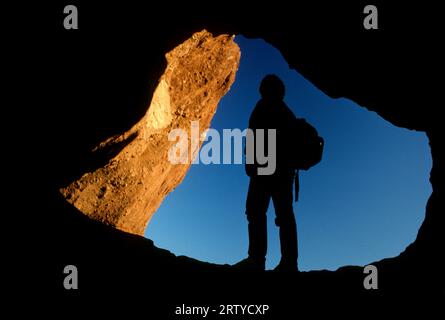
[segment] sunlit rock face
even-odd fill
[[[86,215],[121,230],[136,234],[142,235],[150,219],[166,195],[174,189],[183,179],[191,164],[172,164],[168,159],[168,152],[176,142],[168,140],[168,133],[173,129],[179,128],[185,130],[190,140],[191,121],[199,121],[200,134],[207,130],[220,100],[229,89],[234,81],[240,58],[240,51],[230,35],[222,35],[215,37],[205,30],[195,34],[189,39],[166,54],[167,66],[159,81],[146,115],[128,131],[108,139],[94,148],[93,153],[106,157],[105,165],[87,173],[60,190],[64,197]]]

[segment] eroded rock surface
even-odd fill
[[[168,151],[177,142],[168,140],[168,133],[173,129],[180,128],[186,130],[190,141],[191,121],[199,121],[200,134],[207,130],[220,100],[229,89],[234,80],[240,58],[240,51],[230,35],[214,37],[205,30],[195,34],[189,39],[166,54],[167,66],[159,81],[146,115],[128,131],[120,135],[109,138],[94,149],[93,153],[109,155],[104,166],[88,173],[60,190],[65,198],[87,216],[124,231],[142,235],[150,219],[166,195],[174,189],[184,178],[190,164],[171,164],[168,159]]]

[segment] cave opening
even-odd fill
[[[424,217],[425,205],[431,192],[431,187],[428,180],[432,162],[426,134],[396,127],[379,116],[346,99],[332,99],[319,90],[297,72],[290,69],[279,51],[262,40],[252,40],[238,35],[235,39],[241,50],[241,60],[234,84],[220,102],[210,127],[221,132],[227,128],[246,128],[250,113],[259,98],[258,87],[261,78],[268,73],[278,74],[286,86],[286,102],[297,117],[303,117],[313,124],[326,141],[326,145],[322,162],[301,175],[300,201],[293,205],[297,222],[300,256],[298,260],[302,271],[322,269],[334,270],[344,265],[363,265],[370,262],[397,255],[414,240]],[[186,255],[205,261],[224,264],[232,264],[244,258],[247,252],[247,223],[244,212],[248,181],[242,165],[199,165],[192,165],[186,177],[176,190],[167,196],[153,217],[145,233],[157,246],[166,248],[179,255]],[[275,213],[271,203],[268,212],[268,245],[267,268],[273,268],[279,261],[279,248],[278,231],[274,224]]]

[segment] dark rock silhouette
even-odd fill
[[[26,126],[33,134],[33,142],[26,145],[25,181],[38,182],[38,187],[30,192],[28,199],[17,211],[31,214],[39,220],[33,227],[33,241],[27,244],[26,261],[39,261],[41,291],[56,292],[59,298],[69,298],[76,294],[102,296],[130,295],[142,290],[153,309],[170,315],[172,306],[192,300],[213,303],[274,303],[274,316],[295,312],[294,303],[308,301],[361,301],[363,305],[414,296],[423,297],[443,295],[444,282],[440,263],[443,258],[445,226],[443,210],[444,171],[443,138],[439,130],[441,87],[431,72],[441,74],[443,51],[436,40],[430,40],[439,21],[433,16],[440,11],[429,8],[426,17],[421,7],[381,5],[381,30],[369,32],[361,28],[364,3],[356,3],[352,5],[317,3],[311,5],[275,3],[271,5],[255,8],[238,6],[229,13],[188,6],[175,8],[176,15],[167,8],[160,8],[155,12],[169,12],[168,23],[160,23],[146,16],[154,17],[152,9],[135,6],[105,6],[82,3],[83,23],[79,24],[79,32],[67,34],[61,24],[51,24],[47,33],[41,32],[35,47],[44,48],[47,53],[38,64],[33,85],[38,85],[41,75],[48,75],[51,82],[44,81],[42,107],[36,108],[36,101],[26,106]],[[370,292],[363,289],[363,269],[359,267],[344,267],[334,272],[320,271],[306,272],[282,280],[279,275],[241,275],[232,273],[228,267],[208,264],[184,257],[177,257],[153,246],[149,240],[113,229],[82,216],[59,195],[57,189],[73,180],[94,165],[89,158],[89,151],[105,138],[126,131],[143,116],[156,84],[165,67],[164,54],[196,32],[205,28],[216,35],[224,33],[240,34],[252,38],[262,38],[279,50],[290,65],[332,98],[347,97],[399,127],[426,132],[430,141],[433,163],[430,179],[433,191],[426,207],[425,219],[414,242],[397,257],[371,263],[379,268],[379,290]],[[62,288],[63,266],[76,263],[82,272],[79,292],[68,292]],[[284,285],[298,288],[293,296],[285,296],[280,290]],[[415,26],[407,25],[406,17],[416,16]]]

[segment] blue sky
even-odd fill
[[[299,248],[299,267],[302,271],[325,269],[334,270],[343,265],[363,265],[376,260],[397,255],[416,238],[417,231],[423,220],[426,202],[431,192],[431,187],[428,180],[432,162],[426,134],[396,127],[375,114],[346,99],[331,99],[294,70],[290,69],[280,53],[262,40],[251,40],[238,35],[235,40],[241,48],[241,62],[235,81],[230,90],[221,101],[211,126],[222,134],[223,128],[246,128],[250,114],[259,98],[258,87],[261,80],[268,73],[275,73],[284,81],[287,90],[285,101],[297,116],[306,118],[326,141],[323,159],[321,163],[300,175],[300,201],[293,206],[297,222]],[[167,196],[148,226],[145,236],[153,240],[157,246],[167,249],[178,255],[185,255],[208,262],[233,264],[247,256],[248,239],[245,206],[248,184],[243,165],[199,165],[192,165],[182,184]],[[278,263],[280,256],[278,230],[274,224],[274,210],[271,202],[268,212],[268,253],[266,267],[271,269]]]

